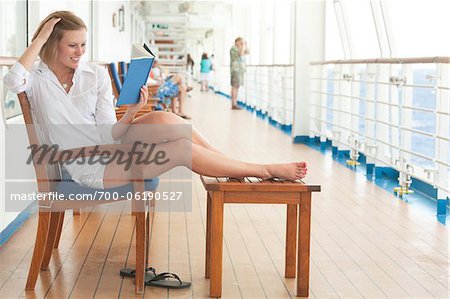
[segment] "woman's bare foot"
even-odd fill
[[[305,162],[291,162],[293,163],[277,164],[270,164],[266,166],[267,174],[262,177],[263,179],[276,178],[291,180],[296,180],[301,179],[305,177],[307,172],[307,166]]]

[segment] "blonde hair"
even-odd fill
[[[39,55],[44,63],[48,64],[57,57],[58,43],[62,38],[64,31],[71,31],[83,29],[88,30],[83,20],[70,11],[56,11],[47,16],[39,25],[32,39],[32,41],[36,39],[45,24],[50,20],[54,18],[59,18],[61,19],[54,27],[53,31],[47,41],[40,50]]]

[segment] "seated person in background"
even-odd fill
[[[155,60],[151,71],[150,76],[148,83],[150,86],[154,84],[160,85],[156,94],[162,101],[166,98],[172,98],[172,112],[176,114],[185,119],[190,119],[190,117],[184,113],[184,108],[186,96],[186,93],[192,89],[192,88],[189,89],[183,82],[183,78],[178,74],[173,74],[167,77],[164,75],[158,62]],[[178,102],[179,102],[178,113],[176,107]]]

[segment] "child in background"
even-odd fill
[[[200,65],[201,69],[200,69],[201,89],[201,91],[208,91],[209,81],[209,76],[211,69],[211,61],[208,57],[207,53],[203,53]]]

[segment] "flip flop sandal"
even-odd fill
[[[191,282],[183,282],[179,277],[179,276],[173,273],[165,272],[163,272],[148,280],[146,278],[145,283],[146,286],[163,287],[161,288],[176,289],[187,288],[191,286]],[[169,280],[172,279],[174,280]]]
[[[120,275],[123,277],[135,277],[135,269],[131,268],[124,268],[120,270]],[[146,280],[148,275],[149,277],[149,279],[156,276],[156,269],[152,268],[154,267],[150,267],[145,269],[145,276]]]

